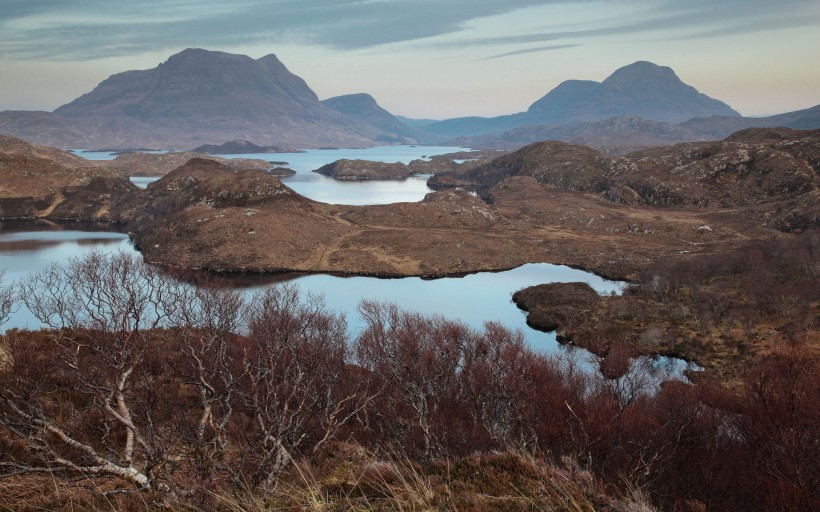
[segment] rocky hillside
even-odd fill
[[[212,160],[192,159],[144,190],[137,190],[120,174],[98,168],[80,172],[43,159],[6,155],[0,179],[5,195],[1,217],[60,217],[123,221],[148,261],[175,266],[238,271],[321,271],[390,276],[431,276],[510,268],[526,263],[546,261],[583,267],[608,276],[631,276],[657,258],[677,258],[692,252],[714,251],[742,240],[817,226],[817,132],[750,131],[718,143],[688,144],[611,159],[590,148],[562,143],[540,143],[476,167],[464,164],[434,177],[439,186],[465,186],[481,190],[481,198],[461,190],[439,190],[420,202],[370,206],[329,205],[305,199],[267,173],[234,170]],[[61,204],[76,204],[85,209],[60,210]],[[82,197],[82,202],[65,202],[72,197]]]
[[[89,165],[89,162],[83,158],[69,152],[50,147],[44,146],[33,145],[21,139],[0,134],[0,153],[20,156],[46,159],[69,168],[75,168]]]
[[[818,194],[820,182],[820,131],[799,131],[784,129],[751,129],[734,135],[724,141],[683,144],[634,152],[619,158],[610,158],[589,147],[556,142],[539,142],[464,173],[442,173],[429,180],[430,187],[441,188],[458,186],[477,190],[484,194],[507,178],[514,176],[529,176],[544,184],[570,190],[593,193],[620,204],[668,207],[727,208],[758,208],[765,204],[781,204],[776,212],[767,212],[772,223],[785,230],[799,230],[818,225]]]
[[[0,141],[0,219],[30,219],[41,218],[79,220],[117,220],[118,203],[137,190],[125,175],[118,171],[96,167],[79,157],[51,148],[32,146],[18,139],[3,137]]]
[[[720,140],[740,130],[757,127],[785,127],[795,129],[820,129],[820,105],[812,108],[766,117],[712,116],[692,119],[678,124],[650,120],[635,116],[622,116],[596,121],[579,121],[563,124],[533,124],[509,130],[501,134],[496,133],[455,138],[447,143],[475,148],[518,149],[538,141],[553,140],[591,146],[610,156],[620,156],[640,148],[664,146],[685,142]]]
[[[551,140],[583,145],[593,147],[609,155],[621,155],[639,148],[665,146],[678,143],[714,139],[710,134],[702,134],[696,130],[685,126],[650,120],[635,116],[621,116],[598,121],[581,121],[565,124],[528,125],[508,131],[500,135],[496,134],[481,135],[454,139],[451,143],[468,147],[485,148],[519,149],[535,142]]]
[[[681,124],[680,127],[691,131],[704,138],[711,139],[722,139],[738,131],[750,128],[766,128],[785,127],[800,130],[810,130],[820,128],[820,104],[814,107],[772,116],[751,118],[747,117],[733,117],[715,116],[695,118]]]

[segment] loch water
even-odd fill
[[[296,171],[296,175],[290,177],[282,178],[282,182],[301,195],[317,201],[334,204],[362,205],[387,204],[398,202],[414,202],[423,199],[426,194],[432,191],[427,185],[428,175],[411,176],[405,180],[377,180],[353,182],[336,180],[311,171],[340,159],[365,160],[393,163],[399,162],[407,164],[416,159],[425,159],[444,154],[468,150],[467,148],[457,147],[400,145],[358,149],[311,149],[296,153],[227,154],[221,156],[227,158],[246,158],[259,159],[271,162],[271,166],[284,166]],[[108,152],[93,152],[75,149],[76,154],[90,160],[110,160],[115,158],[115,154]],[[143,188],[158,178],[152,177],[133,177],[131,181]]]
[[[601,294],[619,293],[624,283],[608,280],[584,271],[563,266],[542,263],[525,265],[508,271],[475,273],[461,277],[423,279],[415,277],[386,279],[373,277],[291,273],[283,274],[234,276],[231,283],[248,297],[264,287],[286,282],[295,284],[302,293],[322,296],[329,310],[345,314],[351,335],[356,335],[364,326],[358,312],[358,304],[364,299],[395,303],[404,309],[461,320],[472,328],[481,329],[485,321],[497,321],[510,328],[521,330],[528,345],[539,352],[554,353],[576,350],[584,360],[586,352],[557,344],[555,333],[546,333],[530,328],[526,323],[526,315],[514,305],[511,299],[513,293],[521,288],[547,282],[586,282]],[[25,279],[30,274],[44,270],[53,263],[64,264],[71,258],[80,258],[92,251],[108,253],[122,252],[138,255],[127,235],[91,225],[60,225],[52,223],[37,225],[3,222],[0,226],[0,268],[5,270],[4,283]],[[676,358],[658,357],[640,361],[641,367],[659,381],[670,377],[681,378],[684,371],[694,367]],[[20,305],[3,328],[40,328],[40,324],[24,306]]]

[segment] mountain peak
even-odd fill
[[[373,110],[377,109],[382,110],[374,98],[370,95],[366,93],[356,93],[329,98],[321,102],[334,110],[350,114],[361,113],[362,109]]]
[[[634,85],[655,84],[678,84],[687,87],[670,67],[662,66],[646,61],[638,61],[618,69],[609,76],[603,83],[603,85],[629,84]]]
[[[173,68],[184,68],[189,69],[196,66],[211,66],[217,63],[230,61],[247,63],[253,61],[249,57],[242,55],[228,53],[197,48],[188,48],[176,54],[170,56],[160,67]]]

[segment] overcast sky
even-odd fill
[[[126,70],[152,68],[184,48],[195,47],[250,55],[255,58],[274,52],[291,71],[305,79],[321,98],[367,91],[392,113],[419,118],[444,118],[468,115],[496,115],[521,111],[562,81],[571,78],[601,81],[618,68],[641,59],[672,67],[683,81],[749,115],[766,115],[810,107],[820,103],[820,0],[324,0],[106,0],[0,0],[0,109],[51,110],[90,90],[109,75]]]

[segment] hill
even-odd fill
[[[324,105],[336,111],[362,121],[381,130],[384,135],[377,136],[376,141],[386,143],[410,143],[420,141],[433,142],[436,137],[419,129],[409,126],[399,120],[385,109],[380,107],[374,98],[368,94],[360,93],[334,97],[321,101]]]

